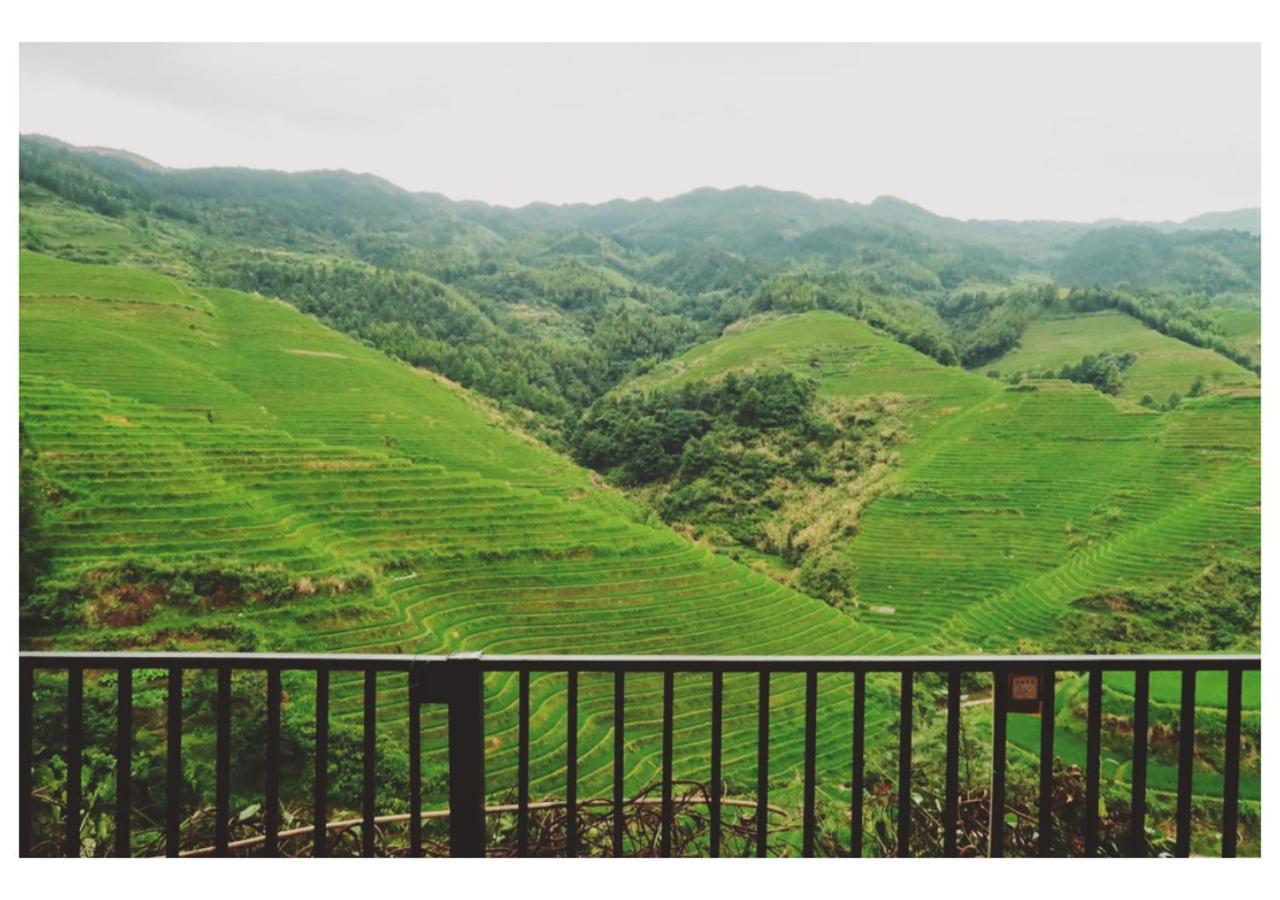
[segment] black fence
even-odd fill
[[[945,785],[941,818],[944,855],[956,855],[962,677],[972,673],[992,676],[992,737],[987,855],[998,858],[1006,851],[1007,720],[1011,711],[1040,715],[1039,798],[1035,853],[1054,854],[1051,793],[1054,775],[1054,691],[1058,674],[1079,673],[1088,678],[1083,853],[1097,856],[1103,675],[1110,672],[1133,673],[1131,800],[1126,853],[1140,856],[1145,848],[1150,673],[1169,670],[1181,674],[1175,856],[1191,854],[1196,676],[1203,671],[1225,673],[1227,685],[1220,854],[1236,855],[1240,778],[1242,673],[1261,669],[1258,656],[782,657],[567,656],[429,656],[157,653],[20,653],[20,855],[32,852],[34,679],[38,670],[66,672],[66,770],[63,855],[81,856],[82,754],[85,672],[117,673],[115,855],[130,856],[134,670],[167,670],[165,852],[178,857],[184,672],[216,671],[214,855],[229,855],[231,810],[231,678],[233,671],[266,673],[266,727],[262,851],[270,857],[280,853],[280,762],[281,672],[314,672],[316,697],[313,843],[315,856],[327,853],[330,674],[343,671],[363,674],[363,791],[359,826],[362,855],[374,855],[378,676],[393,673],[408,674],[409,854],[423,855],[422,704],[443,704],[447,709],[449,854],[472,858],[486,853],[485,675],[513,672],[518,680],[518,762],[515,804],[515,854],[529,854],[530,793],[530,675],[556,672],[566,677],[565,790],[563,805],[567,822],[578,822],[578,680],[582,673],[602,673],[613,678],[613,790],[609,821],[614,855],[624,855],[625,683],[628,675],[662,676],[659,855],[670,856],[677,803],[673,795],[673,703],[676,674],[710,674],[710,785],[721,784],[724,676],[756,675],[758,722],[754,852],[769,855],[770,677],[783,674],[804,675],[804,737],[799,852],[815,855],[819,674],[851,675],[850,855],[862,856],[867,676],[878,672],[900,677],[896,833],[897,855],[908,855],[913,826],[912,769],[913,687],[921,673],[939,673],[946,682]],[[709,855],[721,856],[724,829],[721,791],[706,791]],[[570,826],[565,834],[564,856],[579,855],[579,828]]]

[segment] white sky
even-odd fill
[[[507,205],[671,196],[701,186],[759,185],[857,201],[889,193],[958,218],[1173,219],[1260,203],[1260,53],[1258,45],[960,45],[228,45],[25,45],[20,50],[20,129],[69,141],[128,149],[172,167],[231,165],[291,170],[342,168],[381,175],[406,188]]]

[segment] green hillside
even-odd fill
[[[804,314],[748,320],[727,330],[724,338],[698,345],[650,374],[626,384],[624,390],[638,390],[718,377],[731,370],[763,370],[778,366],[818,378],[820,395],[851,396],[891,392],[922,400],[926,404],[918,417],[917,427],[928,431],[958,410],[1001,392],[999,386],[954,367],[945,366],[858,320],[834,312],[821,311]]]
[[[1261,334],[1262,328],[1260,308],[1224,308],[1213,309],[1211,316],[1221,329],[1225,337],[1241,350],[1256,359],[1261,359]]]
[[[1150,329],[1135,319],[1120,312],[1101,312],[1037,319],[1025,330],[1018,349],[984,367],[998,370],[1001,374],[1057,372],[1065,365],[1077,363],[1086,355],[1104,353],[1135,353],[1137,360],[1122,373],[1123,385],[1119,396],[1136,401],[1146,394],[1162,402],[1173,392],[1185,397],[1198,377],[1209,387],[1250,386],[1259,383],[1256,375],[1211,350],[1193,346]],[[1233,340],[1247,333],[1247,324],[1232,316],[1223,320],[1224,331],[1229,326],[1233,330],[1226,335]],[[1258,343],[1245,340],[1238,342],[1241,349],[1257,357]],[[1247,313],[1242,310],[1223,310],[1222,313]]]
[[[584,470],[504,428],[498,416],[459,390],[325,328],[282,303],[222,290],[186,287],[152,273],[80,265],[24,252],[22,260],[20,409],[41,472],[61,493],[42,530],[53,560],[38,610],[64,617],[55,629],[28,620],[26,646],[406,652],[743,653],[896,653],[920,644],[854,620],[659,527],[638,523],[635,506],[614,491],[596,488]],[[607,785],[612,686],[586,678],[582,691],[582,790]],[[535,790],[560,791],[564,707],[552,678],[535,682]],[[657,681],[636,677],[628,688],[633,790],[656,772]],[[749,784],[754,757],[754,685],[731,680],[726,698],[726,760],[736,784]],[[678,776],[706,778],[707,687],[682,683],[677,716]],[[494,792],[506,793],[514,779],[514,680],[497,678],[489,685]],[[230,604],[176,587],[175,570],[197,586],[210,574],[280,582],[268,598]],[[846,686],[824,683],[824,726],[833,736],[824,770],[836,779],[847,725]],[[800,719],[786,716],[773,733],[773,765],[783,791],[801,751]],[[342,717],[358,713],[359,684],[336,680],[336,710]],[[774,691],[775,705],[800,707],[803,684],[783,678]],[[404,689],[382,686],[387,723],[402,722]],[[291,721],[308,721],[307,691],[295,684]]]
[[[1142,586],[1192,575],[1215,553],[1255,552],[1259,542],[1259,403],[1254,375],[1213,354],[1136,326],[1150,345],[1165,349],[1141,374],[1155,380],[1223,372],[1223,385],[1167,414],[1147,412],[1082,386],[1060,381],[1027,381],[1015,387],[935,362],[856,321],[831,313],[811,313],[764,322],[690,351],[630,386],[637,389],[719,377],[728,371],[781,366],[816,377],[825,396],[899,395],[915,399],[891,484],[867,508],[852,546],[862,618],[950,648],[962,643],[988,651],[1012,648],[1021,640],[1058,650],[1055,621],[1075,599],[1126,586]],[[1134,321],[1117,313],[1078,317],[1101,326],[1103,318]],[[1062,354],[1073,359],[1083,344]]]
[[[890,196],[860,205],[759,188],[701,189],[674,198],[510,209],[403,190],[381,178],[338,171],[289,173],[234,169],[169,169],[133,154],[72,146],[49,137],[23,136],[19,142],[20,246],[69,260],[150,268],[185,280],[285,299],[333,328],[413,365],[437,372],[521,414],[539,434],[558,446],[583,410],[615,387],[755,314],[827,309],[862,319],[943,363],[986,364],[1015,344],[1034,294],[1083,291],[1092,308],[1125,308],[1157,329],[1255,367],[1212,315],[1218,308],[1252,302],[1260,285],[1259,239],[1243,232],[1181,229],[1172,222],[1153,228],[1115,228],[1114,223],[992,222],[951,220]]]
[[[1071,631],[1079,600],[1190,583],[1217,558],[1257,559],[1260,544],[1259,403],[1255,376],[1214,354],[1147,330],[1119,313],[1079,317],[1104,346],[1129,348],[1122,340],[1105,345],[1107,334],[1141,335],[1136,378],[1190,380],[1202,373],[1213,387],[1170,412],[1158,413],[1058,379],[1007,385],[982,375],[943,366],[856,321],[830,313],[809,313],[759,323],[694,349],[626,388],[644,390],[779,366],[819,378],[819,393],[832,398],[895,394],[912,399],[899,461],[860,515],[859,529],[846,548],[856,564],[857,614],[862,621],[918,636],[934,652],[1100,652]],[[1225,677],[1215,674],[1199,678],[1197,725],[1201,738],[1196,790],[1210,805],[1220,794]],[[1060,685],[1058,751],[1066,761],[1084,762],[1083,680],[1072,676]],[[1176,731],[1180,682],[1159,672],[1152,680],[1152,721]],[[1148,774],[1155,804],[1168,804],[1176,786],[1176,764],[1168,747],[1153,756]],[[1108,730],[1105,778],[1118,788],[1128,784],[1127,733]],[[1009,739],[1028,763],[1038,754],[1038,721],[1014,716]],[[1084,340],[1072,346],[1064,323],[1051,319],[1040,334],[1032,324],[1032,345],[1052,351],[1053,326],[1061,326],[1067,360],[1100,348]],[[1108,678],[1108,713],[1124,723],[1133,710],[1121,678]],[[1256,728],[1259,680],[1248,678],[1246,725]],[[1245,796],[1258,798],[1257,770],[1244,776]],[[1129,644],[1118,650],[1166,652],[1170,647]],[[1243,646],[1256,650],[1256,633]],[[979,714],[977,728],[990,726]]]

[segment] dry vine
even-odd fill
[[[672,783],[672,856],[706,856],[712,839],[707,786],[694,780]],[[1053,795],[1054,855],[1077,855],[1083,853],[1084,777],[1078,766],[1055,766]],[[657,856],[660,852],[662,825],[661,783],[655,783],[624,802],[624,856]],[[570,824],[565,800],[550,797],[528,803],[527,854],[539,857],[565,856]],[[990,796],[986,789],[961,788],[957,805],[957,854],[963,857],[986,856],[989,838]],[[577,803],[577,853],[582,856],[613,856],[614,814],[612,799],[593,797]],[[896,852],[896,812],[888,782],[872,786],[864,814],[864,853],[874,856],[893,856]],[[757,836],[755,799],[721,796],[721,856],[754,856]],[[912,856],[941,856],[944,848],[943,797],[922,787],[912,809]],[[1008,855],[1035,855],[1038,839],[1034,798],[1012,794],[1005,806],[1005,850]],[[517,804],[510,798],[505,802],[487,807],[487,854],[493,858],[518,855]],[[277,844],[281,856],[304,857],[313,855],[314,827],[309,806],[284,808]],[[815,844],[818,856],[838,857],[850,855],[848,811],[820,804]],[[215,810],[210,806],[195,811],[179,825],[181,856],[208,856],[214,854]],[[362,849],[362,817],[351,811],[335,811],[325,828],[327,855],[359,856]],[[410,852],[408,813],[377,816],[374,821],[374,856],[407,856]],[[237,856],[261,855],[267,838],[261,809],[230,820],[228,852]],[[793,809],[769,806],[768,838],[770,855],[796,855],[801,822]],[[422,812],[422,848],[425,856],[448,856],[448,809]],[[1125,854],[1127,809],[1110,810],[1099,822],[1099,851],[1106,856]],[[134,855],[151,856],[164,853],[165,835],[159,823],[148,822],[134,831]],[[59,855],[61,842],[51,834],[33,846],[34,855]],[[1149,833],[1147,854],[1157,855],[1168,850],[1164,835]],[[52,807],[60,805],[54,797],[36,794]]]

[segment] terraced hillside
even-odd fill
[[[866,510],[856,540],[860,622],[655,525],[629,499],[510,427],[497,412],[444,380],[398,363],[270,299],[186,284],[140,270],[76,264],[24,252],[21,275],[21,415],[43,470],[65,493],[44,530],[53,551],[52,581],[88,584],[125,558],[210,569],[237,564],[282,573],[294,586],[285,602],[196,608],[162,601],[140,615],[113,620],[107,603],[90,604],[82,624],[28,642],[44,646],[183,647],[195,645],[284,650],[824,654],[1010,648],[1027,639],[1053,651],[1057,617],[1079,596],[1194,573],[1213,550],[1257,548],[1257,390],[1217,387],[1170,413],[1152,413],[1065,382],[1028,382],[1016,388],[934,361],[850,318],[823,311],[762,322],[700,346],[635,385],[711,378],[730,369],[780,365],[817,376],[826,397],[892,393],[910,397],[909,435],[887,491]],[[564,685],[546,676],[533,682],[533,790],[548,795],[563,791]],[[612,765],[612,684],[584,676],[580,696],[580,791],[603,791]],[[771,783],[779,802],[792,797],[802,742],[802,680],[779,677],[772,692]],[[627,789],[650,784],[658,770],[659,682],[639,677],[628,680]],[[847,796],[849,684],[825,676],[820,682],[820,779],[824,795]],[[754,680],[727,678],[725,772],[731,792],[750,793],[756,758]],[[705,780],[709,734],[707,679],[688,677],[677,683],[675,775]],[[490,787],[505,796],[515,781],[515,681],[495,677],[489,684]],[[869,701],[872,767],[893,771],[895,687],[872,679]],[[404,685],[380,682],[382,718],[392,732],[404,722]],[[360,684],[335,679],[335,713],[355,718]],[[1205,765],[1196,790],[1212,796],[1213,767]],[[1033,753],[1036,738],[1014,728],[1012,739]],[[441,722],[433,722],[425,746],[439,746]],[[286,684],[289,693],[307,698],[307,684]],[[917,777],[937,779],[922,757]],[[308,719],[304,698],[292,714]]]
[[[866,507],[853,546],[861,620],[919,637],[934,652],[1061,651],[1061,619],[1076,599],[1188,581],[1217,556],[1250,555],[1259,549],[1259,398],[1254,375],[1215,355],[1150,332],[1142,346],[1165,348],[1142,375],[1154,379],[1224,376],[1205,395],[1162,414],[1063,380],[1031,381],[1015,386],[939,364],[852,319],[817,311],[759,323],[698,347],[625,388],[640,389],[718,377],[726,372],[781,366],[819,378],[821,394],[834,397],[892,393],[917,399],[891,485]],[[1202,674],[1197,695],[1201,758],[1194,789],[1210,805],[1221,795],[1220,737],[1224,727],[1224,678]],[[1057,748],[1067,761],[1083,762],[1082,680],[1069,678],[1060,685]],[[1157,675],[1151,682],[1152,720],[1175,732],[1180,683]],[[1031,759],[1038,753],[1039,725],[1033,718],[1013,717],[1009,739]],[[1168,794],[1177,781],[1174,760],[1155,754],[1147,771],[1153,795]],[[1116,784],[1128,783],[1126,738],[1123,731],[1110,737],[1115,749],[1105,775]],[[1108,712],[1124,722],[1133,707],[1122,678],[1107,679]],[[1246,727],[1257,727],[1259,680],[1246,678]],[[1256,769],[1244,779],[1244,797],[1259,798]],[[1119,313],[1085,317],[1096,328]],[[1096,350],[1064,351],[1070,360]],[[990,727],[979,714],[977,728]]]
[[[1099,312],[1040,318],[1032,322],[1024,334],[1018,348],[986,367],[1003,373],[1058,371],[1065,365],[1077,363],[1088,354],[1134,352],[1138,360],[1123,373],[1123,386],[1118,396],[1135,401],[1148,394],[1161,403],[1172,393],[1186,395],[1198,376],[1210,387],[1257,385],[1258,379],[1253,373],[1209,349],[1193,346],[1155,331],[1121,311]],[[1248,312],[1236,310],[1220,310],[1233,331],[1227,336],[1240,344],[1240,349],[1250,353],[1258,348],[1248,340]]]
[[[594,485],[584,470],[503,426],[497,415],[456,388],[368,349],[278,302],[222,290],[198,289],[147,272],[76,264],[24,252],[21,288],[21,416],[43,471],[67,493],[44,530],[53,552],[53,582],[95,577],[127,558],[211,568],[233,563],[282,571],[295,586],[287,602],[196,608],[162,600],[125,620],[107,620],[105,599],[89,606],[84,623],[32,641],[37,646],[186,647],[200,645],[276,650],[699,653],[896,653],[921,642],[862,624],[661,528],[642,523],[625,497]],[[535,790],[562,790],[563,696],[549,678],[534,687]],[[611,686],[583,680],[581,790],[602,787],[610,761]],[[656,770],[657,682],[638,677],[628,687],[632,788],[639,788]],[[707,690],[682,683],[677,708],[678,776],[705,778]],[[748,783],[755,756],[753,684],[726,684],[726,766]],[[514,782],[514,681],[491,682],[491,783],[500,794]],[[847,685],[823,683],[828,774],[833,781],[847,769]],[[773,771],[784,789],[801,751],[800,717],[786,717],[773,730]],[[335,712],[354,715],[359,685],[335,680]],[[382,696],[388,723],[401,722],[404,688],[386,683]],[[773,689],[778,708],[802,703],[802,685],[784,680]]]
[[[868,506],[853,544],[862,618],[953,650],[960,642],[991,653],[1031,639],[1053,650],[1056,618],[1073,599],[1121,587],[1146,585],[1192,574],[1216,551],[1249,550],[1259,544],[1259,399],[1254,376],[1212,353],[1187,346],[1181,378],[1234,368],[1233,380],[1169,413],[1153,413],[1063,381],[1033,381],[1010,387],[978,374],[944,366],[847,317],[819,312],[773,320],[697,348],[635,383],[634,388],[713,377],[730,370],[780,365],[818,377],[821,393],[834,397],[891,393],[919,399],[891,488]],[[1151,331],[1150,343],[1177,342]]]

